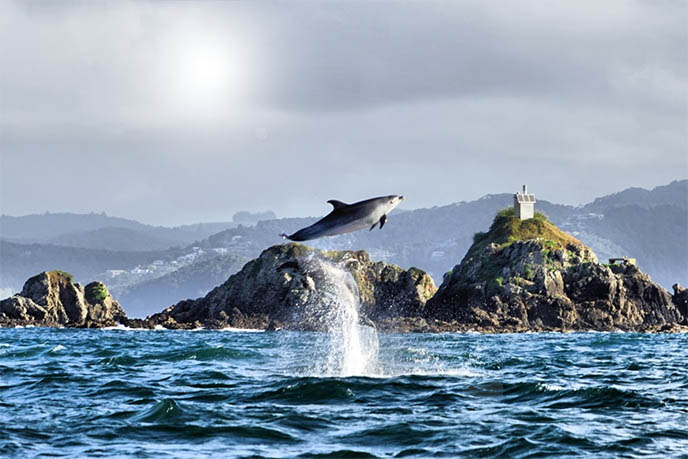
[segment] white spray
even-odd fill
[[[378,357],[379,345],[377,333],[374,328],[360,324],[359,308],[360,304],[360,297],[358,288],[350,273],[335,263],[313,257],[312,262],[317,264],[317,268],[323,277],[319,280],[318,289],[321,293],[318,297],[319,306],[323,312],[323,318],[327,332],[320,340],[320,345],[326,349],[315,366],[316,373],[320,376],[373,376],[379,373]]]

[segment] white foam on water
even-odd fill
[[[151,329],[140,327],[142,328],[137,328],[125,326],[121,324],[118,324],[115,326],[104,327],[100,329],[103,330],[113,330],[134,331],[147,331]]]
[[[538,386],[544,390],[553,391],[566,391],[571,390],[576,391],[585,387],[581,384],[570,382],[560,384],[550,383],[538,382]]]
[[[378,361],[379,343],[376,329],[361,324],[359,315],[360,297],[356,283],[349,272],[332,262],[313,257],[310,261],[322,277],[319,281],[318,287],[317,306],[322,312],[326,329],[325,341],[318,346],[320,354],[316,359],[315,374],[319,376],[374,376],[380,374]]]
[[[408,373],[403,373],[403,375],[432,376],[464,377],[478,377],[484,374],[476,369],[467,367],[461,367],[459,368],[446,368],[424,369],[415,369]]]
[[[150,331],[150,328],[138,327],[139,328],[125,326],[121,324],[118,324],[115,326],[104,327],[99,330],[110,330],[133,331]],[[256,333],[261,332],[265,332],[265,330],[259,329],[244,329],[240,328],[226,327],[218,330],[212,329],[214,331],[239,332]],[[195,332],[202,331],[206,331],[212,330],[203,327],[198,327],[193,329],[187,330],[183,329],[177,330],[169,330],[170,331],[191,331]],[[161,325],[157,324],[152,330],[168,330],[167,328],[166,328]]]
[[[226,327],[221,329],[217,331],[234,332],[259,333],[264,332],[266,331],[262,329],[250,329],[240,328],[230,327]]]
[[[464,365],[459,367],[449,368],[441,361],[439,357],[423,347],[413,347],[405,346],[399,350],[387,349],[384,354],[384,362],[380,352],[380,343],[376,328],[360,324],[360,294],[356,283],[350,273],[340,265],[313,255],[308,260],[309,271],[317,279],[315,291],[306,310],[325,325],[326,332],[318,336],[312,351],[313,362],[305,371],[309,376],[326,377],[337,377],[360,376],[375,378],[388,378],[415,375],[423,376],[476,377],[484,375],[484,371]],[[302,360],[305,356],[296,356]]]
[[[59,344],[50,350],[51,354],[53,352],[57,352],[61,350],[63,350],[66,348],[63,345]]]

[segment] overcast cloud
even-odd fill
[[[49,211],[100,212],[163,225],[229,219],[236,210],[274,210],[279,216],[316,215],[327,213],[326,199],[353,201],[381,194],[404,193],[407,209],[475,199],[485,194],[515,191],[525,182],[542,199],[577,205],[630,186],[651,187],[688,177],[688,6],[685,1],[355,2],[76,2],[8,1],[0,4],[0,211],[12,215]]]

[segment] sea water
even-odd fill
[[[578,333],[565,334],[547,333],[512,335],[449,334],[380,334],[360,321],[359,289],[350,274],[337,264],[311,256],[303,265],[316,276],[318,285],[306,310],[323,324],[326,332],[186,331],[148,330],[0,329],[0,454],[7,456],[170,456],[277,457],[578,456],[610,457],[685,456],[688,452],[688,338],[686,334]]]
[[[323,333],[281,332],[84,330],[32,328],[28,329],[0,329],[0,453],[4,456],[159,456],[292,457],[562,456],[625,457],[680,456],[688,453],[688,335],[682,334],[587,333],[549,333],[494,335],[464,334],[380,334],[377,338],[378,352],[363,363],[347,363],[346,356],[331,358],[334,342]]]

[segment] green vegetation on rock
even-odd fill
[[[69,283],[73,283],[73,275],[70,273],[64,271],[58,270],[52,270],[54,271],[49,271],[48,274],[53,282],[58,282],[61,280],[65,280]]]
[[[89,304],[95,304],[99,303],[103,301],[108,297],[109,293],[106,287],[103,283],[95,281],[85,286],[85,297]]]
[[[488,232],[479,232],[474,235],[474,242],[464,259],[463,268],[457,275],[469,282],[481,281],[485,283],[489,292],[504,286],[512,277],[519,277],[529,281],[534,280],[538,267],[542,266],[548,270],[557,270],[565,260],[573,261],[578,259],[576,247],[582,247],[581,243],[572,236],[562,231],[549,221],[545,215],[538,212],[532,219],[522,220],[516,216],[513,208],[506,208],[497,213]],[[514,246],[516,242],[536,245],[526,249],[522,245]],[[523,250],[528,252],[528,261],[523,257],[527,254]]]
[[[562,231],[550,222],[544,214],[536,212],[533,219],[521,220],[516,216],[513,208],[507,208],[498,212],[488,232],[484,233],[475,233],[474,238],[474,243],[469,252],[481,252],[490,244],[495,244],[502,248],[517,241],[536,240],[541,240],[544,249],[550,252],[560,248],[565,248],[570,244],[581,245],[580,241],[568,234]]]

